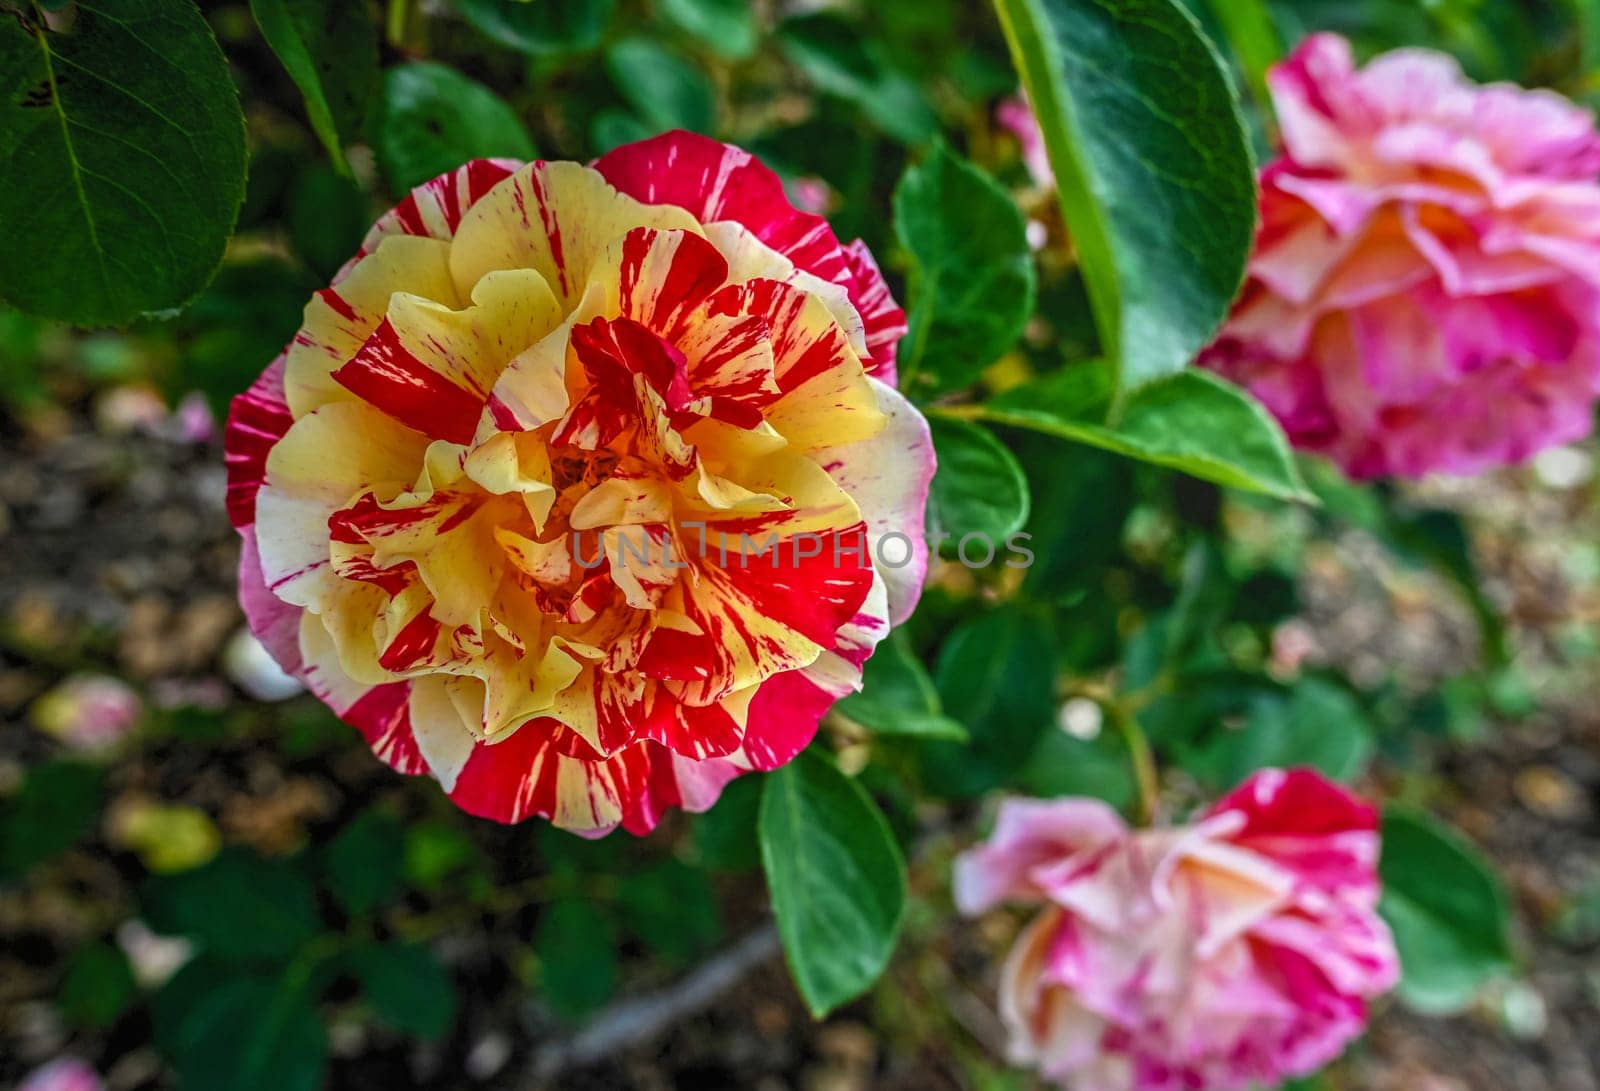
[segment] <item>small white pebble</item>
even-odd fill
[[[1091,740],[1097,737],[1102,729],[1103,711],[1098,703],[1090,699],[1082,697],[1068,699],[1061,707],[1058,714],[1058,723],[1061,729],[1071,736],[1083,740]]]
[[[262,701],[281,701],[301,693],[304,688],[301,682],[284,672],[259,641],[247,628],[241,628],[230,640],[223,654],[223,667],[228,676],[243,690],[254,699]]]
[[[1533,464],[1535,472],[1540,481],[1548,487],[1561,490],[1574,489],[1586,484],[1592,479],[1594,468],[1592,454],[1573,445],[1548,449],[1536,456]]]

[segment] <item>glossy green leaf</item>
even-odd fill
[[[326,848],[324,863],[329,887],[341,906],[348,912],[355,914],[367,913],[382,907],[399,895],[402,886],[405,845],[403,833],[399,822],[381,811],[367,811],[349,823]]]
[[[701,866],[716,872],[743,873],[760,866],[760,849],[756,831],[764,778],[759,775],[746,775],[738,778],[725,787],[715,806],[705,813],[692,817],[694,857]]]
[[[598,46],[615,6],[615,0],[451,0],[453,6],[480,32],[502,44],[536,56],[545,56],[584,52]]]
[[[304,98],[311,126],[338,171],[348,176],[350,172],[343,145],[359,140],[378,85],[378,32],[365,3],[342,0],[251,0],[250,7],[265,40],[281,61]]]
[[[1059,186],[1061,204],[1084,272],[1104,345],[1124,390],[1181,370],[1208,343],[1236,295],[1252,243],[1256,214],[1254,167],[1237,99],[1219,59],[1190,14],[1173,0],[994,0],[1025,89],[1036,112]]]
[[[882,812],[860,786],[817,753],[806,752],[766,777],[759,824],[763,863],[785,955],[798,988],[812,1014],[819,1018],[868,989],[887,966],[906,904],[905,863]]]
[[[1100,799],[1118,810],[1129,811],[1137,801],[1137,785],[1126,746],[1119,735],[1108,724],[1093,738],[1081,739],[1061,730],[1046,731],[1016,777],[1017,787],[1026,794],[1040,798],[1080,796]]]
[[[193,0],[78,0],[69,31],[53,31],[20,14],[0,17],[0,221],[7,237],[0,249],[0,297],[19,309],[83,325],[113,324],[183,306],[204,287],[219,263],[243,199],[246,161],[243,117],[225,60]]]
[[[145,884],[141,897],[144,917],[158,933],[188,937],[215,956],[224,960],[277,962],[288,958],[319,931],[321,924],[311,880],[294,863],[267,859],[238,847],[226,849],[206,865],[190,872],[155,877]]]
[[[748,0],[659,0],[657,7],[662,16],[722,55],[737,59],[747,57],[754,50],[757,36],[753,9]]]
[[[981,371],[1014,346],[1034,306],[1036,275],[1022,215],[1008,193],[986,174],[941,145],[922,163],[907,170],[894,195],[895,228],[901,244],[911,256],[909,331],[897,350],[902,386],[916,396],[962,388],[976,380]]]
[[[985,542],[999,554],[1004,552],[1006,540],[1023,528],[1029,515],[1030,501],[1027,481],[1014,455],[984,427],[956,420],[936,418],[929,422],[939,464],[929,492],[928,519],[930,533],[943,540],[940,552],[947,557],[962,557],[961,541],[969,535],[977,536],[973,550],[963,551],[974,562],[982,556]]]
[[[1481,856],[1458,835],[1424,814],[1396,807],[1385,811],[1380,876],[1384,886],[1381,911],[1393,931],[1402,966],[1399,994],[1409,1005],[1427,1013],[1443,1014],[1463,1009],[1486,982],[1510,967],[1507,897],[1501,883]]]
[[[428,1040],[440,1038],[449,1030],[457,1008],[457,990],[454,982],[428,947],[412,944],[375,944],[360,948],[352,954],[352,964],[363,993],[379,1020],[398,1031]]]
[[[967,727],[972,739],[969,744],[932,743],[922,749],[922,764],[925,783],[937,795],[968,799],[1005,784],[1028,759],[1045,731],[1054,724],[1054,647],[1049,628],[1040,614],[1009,604],[963,622],[944,640],[933,675],[946,713]]]
[[[1289,500],[1313,500],[1300,475],[1298,466],[1281,427],[1262,406],[1241,389],[1210,373],[1192,369],[1147,384],[1130,394],[1115,424],[1094,423],[1096,400],[1076,380],[1077,366],[1048,381],[1009,391],[973,414],[980,419],[1035,430],[1074,442],[1085,443],[1230,487]]]
[[[606,69],[624,99],[647,124],[657,131],[681,129],[705,133],[714,130],[716,114],[715,89],[707,75],[672,51],[647,38],[633,37],[616,43],[606,51]]]
[[[891,633],[878,646],[863,670],[863,687],[860,692],[846,696],[835,705],[835,712],[876,735],[947,739],[962,742],[969,737],[963,725],[943,714],[938,691],[923,665],[899,634]]]
[[[384,76],[375,137],[378,163],[391,190],[399,194],[475,158],[490,157],[532,158],[533,144],[515,111],[492,90],[444,65],[432,62],[416,62],[389,69]]]

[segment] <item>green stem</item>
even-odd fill
[[[1282,44],[1265,3],[1260,0],[1212,0],[1212,8],[1244,71],[1252,94],[1263,113],[1270,116],[1272,104],[1267,78],[1268,71],[1282,57]]]
[[[389,0],[386,21],[386,34],[391,44],[398,49],[406,49],[410,42],[416,19],[415,0]]]
[[[1155,822],[1160,812],[1159,795],[1160,786],[1154,755],[1147,737],[1132,713],[1116,698],[1108,698],[1101,701],[1103,709],[1121,735],[1127,747],[1138,790],[1138,811],[1136,819],[1140,825],[1147,826]]]

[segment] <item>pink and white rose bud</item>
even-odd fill
[[[1367,804],[1310,770],[1264,770],[1186,827],[1130,830],[1112,808],[1089,799],[1007,800],[989,842],[958,858],[955,875],[956,905],[971,916],[1009,899],[1045,907],[1020,936],[1003,969],[999,1008],[1010,1033],[1010,1058],[1075,1091],[1240,1091],[1312,1072],[1332,1060],[1365,1025],[1368,1001],[1395,985],[1399,966],[1391,935],[1377,913],[1378,816]]]
[[[115,678],[103,675],[82,674],[71,677],[38,699],[31,709],[33,721],[41,729],[74,750],[89,752],[104,750],[115,746],[135,727],[142,712],[142,701],[132,688]]]
[[[83,1062],[73,1058],[61,1058],[33,1071],[18,1087],[18,1091],[103,1091],[104,1085],[95,1071]]]
[[[1269,77],[1285,149],[1262,175],[1261,223],[1245,289],[1219,339],[1201,362],[1249,388],[1279,418],[1297,447],[1325,454],[1358,478],[1478,472],[1589,434],[1600,380],[1600,142],[1591,114],[1551,92],[1472,84],[1449,57],[1424,50],[1398,50],[1357,69],[1348,42],[1332,34],[1312,36]]]

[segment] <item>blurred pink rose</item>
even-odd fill
[[[1297,446],[1326,454],[1355,477],[1477,472],[1588,434],[1600,383],[1600,142],[1590,114],[1551,92],[1470,84],[1449,57],[1421,50],[1394,51],[1357,71],[1347,42],[1331,34],[1311,37],[1270,78],[1286,151],[1262,174],[1262,220],[1245,290],[1221,336],[1201,362],[1246,386],[1278,416]]]
[[[1331,1060],[1366,1024],[1366,1001],[1396,983],[1397,959],[1389,931],[1376,913],[1378,837],[1373,809],[1313,771],[1260,771],[1191,826],[1130,831],[1112,809],[1094,800],[1007,801],[989,842],[957,859],[955,881],[956,905],[970,916],[1010,898],[1046,906],[1020,937],[1002,971],[1000,1008],[1011,1035],[1011,1059],[1078,1091],[1234,1091],[1312,1072]]]
[[[32,707],[32,718],[39,728],[75,750],[90,751],[106,749],[118,743],[137,723],[142,711],[142,702],[134,690],[116,678],[104,675],[80,674],[71,677],[38,699]]]
[[[1054,188],[1055,181],[1040,128],[1034,115],[1026,101],[1019,96],[1005,100],[996,108],[996,120],[1000,126],[1013,134],[1019,142],[1024,163],[1033,182],[1041,188]]]
[[[33,1071],[19,1086],[17,1091],[103,1091],[103,1084],[94,1070],[84,1063],[74,1058],[61,1058]]]

